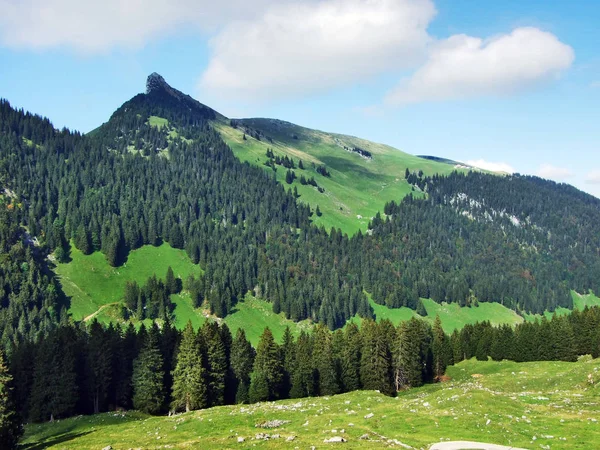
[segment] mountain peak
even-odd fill
[[[146,84],[146,94],[149,94],[154,91],[161,89],[172,90],[171,86],[170,86],[160,74],[153,72],[148,76]]]

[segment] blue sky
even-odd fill
[[[410,153],[437,155],[489,167],[535,174],[572,184],[600,198],[600,2],[593,0],[556,1],[398,0],[232,0],[220,6],[205,0],[107,0],[99,4],[69,0],[0,0],[0,95],[15,105],[48,116],[56,125],[89,131],[108,119],[111,113],[127,99],[144,90],[145,76],[156,70],[171,84],[230,117],[275,117],[313,128],[356,135],[395,146]]]

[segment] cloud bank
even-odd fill
[[[211,40],[212,58],[200,81],[201,88],[235,96],[267,98],[309,93],[354,82],[390,69],[401,70],[413,67],[421,60],[431,39],[426,30],[435,13],[434,4],[428,0],[327,0],[316,4],[294,3],[272,6],[260,19],[249,21],[236,21],[222,30]]]
[[[427,101],[448,100],[481,96],[510,94],[526,89],[537,83],[555,78],[572,64],[575,56],[572,48],[562,43],[552,34],[535,28],[528,27],[516,29],[509,34],[498,36],[488,40],[464,35],[456,35],[435,44],[430,52],[428,61],[409,78],[400,82],[387,96],[386,101],[390,104],[397,105]]]
[[[533,27],[518,28],[509,33],[486,39],[460,34],[439,41],[427,32],[436,12],[433,0],[252,0],[231,0],[227,3],[204,0],[107,0],[100,2],[73,0],[0,0],[0,45],[17,49],[64,49],[87,55],[104,53],[117,49],[135,49],[162,37],[192,30],[210,36],[210,60],[198,83],[202,94],[249,100],[271,99],[306,95],[363,81],[378,75],[399,77],[408,70],[414,73],[401,81],[386,95],[384,104],[398,106],[425,101],[442,101],[483,96],[512,94],[554,79],[571,66],[574,59],[574,51],[552,34]]]

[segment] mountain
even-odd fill
[[[5,101],[1,102],[0,179],[7,207],[22,227],[10,241],[26,247],[37,241],[36,253],[66,264],[73,246],[85,255],[100,251],[115,269],[126,263],[130,252],[143,246],[158,246],[165,242],[185,251],[199,272],[183,285],[193,299],[190,306],[205,306],[210,313],[224,318],[250,293],[271,303],[273,311],[297,322],[306,319],[327,324],[332,329],[344,326],[351,317],[374,318],[370,300],[390,308],[406,307],[423,313],[422,298],[474,307],[481,302],[497,302],[523,315],[574,307],[570,291],[600,293],[600,201],[569,186],[520,175],[496,176],[410,155],[389,147],[353,137],[312,130],[274,119],[229,119],[168,85],[162,77],[152,73],[147,82],[147,90],[124,103],[107,122],[88,135],[53,128],[48,120],[14,109]],[[9,317],[0,324],[7,340],[39,333],[61,320],[60,286],[17,275],[16,269],[3,276],[8,280],[0,305]],[[173,317],[172,293],[161,279],[150,277],[144,285],[131,286],[118,305],[122,320],[168,319]],[[28,260],[44,273],[43,261]],[[29,300],[28,288],[38,294]],[[28,259],[17,259],[19,268]],[[57,295],[44,293],[55,288]]]

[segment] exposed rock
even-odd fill
[[[361,435],[359,439],[362,440],[368,440],[370,439],[369,434],[364,434],[362,435]]]
[[[292,436],[288,436],[286,440],[287,442],[291,442],[295,440],[296,438],[296,436],[294,435],[290,435]]]
[[[370,413],[364,416],[365,419],[369,419],[375,416],[374,415],[373,413],[372,413]]]
[[[340,436],[335,436],[324,440],[324,443],[343,443],[347,442],[346,439]]]
[[[237,440],[238,443],[243,443],[245,440],[245,438],[243,437],[238,437]]]
[[[266,429],[277,428],[289,423],[291,422],[288,420],[272,420],[268,421],[262,422],[255,424],[255,428],[264,428]]]
[[[108,445],[108,446],[105,447],[101,450],[112,450],[112,446]]]

